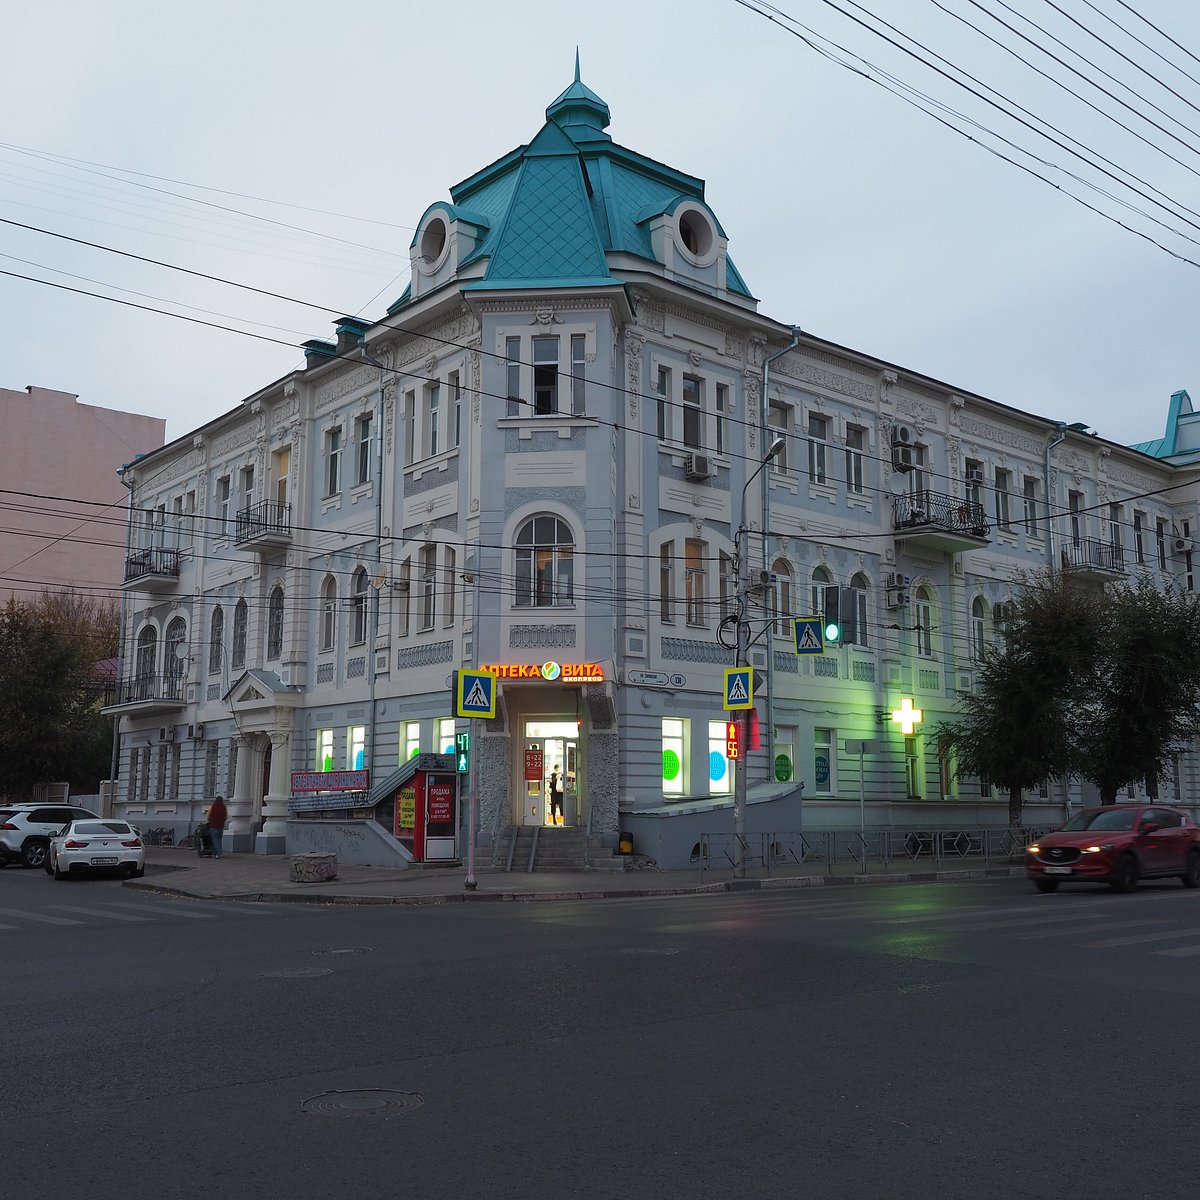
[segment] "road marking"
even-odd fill
[[[64,905],[54,905],[53,907],[57,910],[79,913],[88,916],[99,916],[114,920],[128,922],[145,922],[151,919],[147,917],[140,917],[108,912],[99,908],[86,908],[78,906]]]
[[[957,926],[941,926],[938,932],[955,933],[967,933],[977,931],[1027,927],[1037,925],[1072,923],[1101,920],[1102,914],[1085,912],[1071,915],[1058,915],[1030,916],[1013,919],[977,921]]]
[[[181,907],[176,909],[154,904],[146,903],[135,904],[116,902],[109,902],[110,906],[140,913],[150,912],[166,916],[176,915],[188,919],[213,919],[216,914],[207,912],[193,912],[187,911]]]
[[[56,925],[81,925],[85,923],[79,920],[51,916],[18,909],[0,908],[0,914],[26,920]]]
[[[1092,942],[1082,944],[1090,948],[1107,948],[1128,945],[1141,944],[1158,941],[1163,941],[1197,936],[1197,930],[1192,929],[1179,932],[1137,935]]]
[[[1164,956],[1182,957],[1200,955],[1200,945],[1195,946],[1155,951],[1153,953]]]
[[[1149,925],[1157,925],[1168,924],[1170,920],[1162,919],[1142,919],[1121,922],[1105,923],[1105,931]],[[1024,935],[1019,935],[1018,940],[1031,940],[1055,937],[1067,936],[1069,931],[1053,930]]]
[[[1022,913],[1030,913],[1036,910],[1027,905],[990,908],[973,914],[966,914],[965,918],[962,910],[932,914],[922,917],[900,918],[882,919],[879,923],[890,925],[908,925],[979,918],[1009,916]]]

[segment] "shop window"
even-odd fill
[[[516,537],[515,580],[515,604],[519,607],[547,607],[573,604],[574,549],[573,536],[569,526],[558,518],[544,513],[529,519],[519,529]]]
[[[407,722],[401,722],[400,729],[400,764],[420,755],[420,724],[417,720]]]
[[[734,788],[734,773],[737,765],[727,757],[728,742],[726,738],[727,726],[724,720],[708,722],[709,753],[708,757],[709,791],[711,796],[723,796],[732,795]]]
[[[315,737],[315,769],[319,771],[333,771],[334,730],[330,729],[317,729]]]
[[[814,733],[814,793],[821,795],[832,795],[836,789],[836,734],[834,730],[825,728],[815,728]]]
[[[772,775],[775,782],[788,783],[794,779],[795,773],[797,730],[793,727],[777,727],[775,731],[775,755],[772,767]]]
[[[365,757],[366,726],[350,726],[347,731],[347,769],[354,770],[363,770]]]
[[[662,788],[664,796],[673,797],[684,796],[686,787],[687,743],[688,720],[674,718],[663,718],[661,730],[662,748]]]
[[[438,749],[441,754],[454,754],[456,750],[456,720],[452,717],[439,719],[437,723],[438,735]]]

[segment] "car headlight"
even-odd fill
[[[1038,854],[1040,851],[1040,847],[1037,843],[1026,846],[1026,852],[1030,854]]]

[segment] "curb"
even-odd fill
[[[127,880],[122,885],[140,891],[185,898],[256,903],[289,903],[348,906],[378,906],[382,905],[427,906],[461,903],[520,903],[641,898],[833,887],[855,887],[910,883],[949,882],[1024,876],[1024,867],[985,867],[935,872],[916,872],[876,875],[820,875],[770,879],[732,880],[678,887],[622,889],[573,889],[550,892],[494,891],[385,896],[354,896],[343,893],[287,893],[265,892],[215,893],[195,891],[142,880]]]

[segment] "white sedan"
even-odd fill
[[[131,878],[144,875],[145,851],[139,832],[122,819],[76,819],[63,828],[59,834],[51,839],[44,866],[46,871],[60,881],[72,873],[96,871],[126,872]]]

